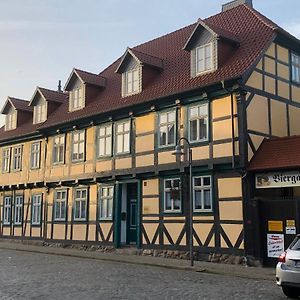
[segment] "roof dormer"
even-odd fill
[[[130,96],[141,92],[145,83],[143,80],[143,74],[148,73],[146,77],[148,78],[154,76],[157,71],[161,71],[163,68],[163,60],[154,56],[138,51],[134,49],[127,48],[127,49],[121,59],[121,61],[117,68],[115,72],[122,75],[122,97]]]
[[[239,45],[238,39],[231,33],[225,30],[221,29],[216,26],[203,21],[199,19],[192,33],[183,48],[185,50],[191,52],[191,77],[193,77],[216,71],[223,59],[222,55],[225,51],[226,55],[232,50]],[[226,47],[226,51],[219,50]]]
[[[32,113],[32,108],[28,106],[29,102],[29,101],[18,99],[12,97],[8,97],[1,112],[2,114],[6,115],[5,122],[5,131],[13,130],[27,121],[31,117]]]
[[[33,107],[33,124],[37,124],[42,123],[46,121],[50,113],[62,103],[66,101],[67,95],[67,94],[58,91],[54,91],[47,89],[39,87],[37,87],[29,104],[30,107]]]
[[[103,76],[84,71],[77,69],[73,69],[65,86],[64,90],[69,92],[69,110],[70,112],[82,109],[86,106],[86,101],[92,100],[97,92],[98,93],[100,89],[104,88],[106,84],[106,80]]]

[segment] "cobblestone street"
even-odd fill
[[[0,299],[120,299],[222,299],[273,299],[286,299],[273,281],[261,281],[186,271],[171,270],[162,268],[105,262],[94,260],[25,252],[10,250],[0,250]]]

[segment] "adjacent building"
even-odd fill
[[[0,129],[0,165],[1,217],[0,234],[2,238],[34,239],[58,242],[110,245],[117,247],[125,245],[147,249],[187,250],[189,238],[189,198],[193,200],[193,235],[195,251],[205,255],[212,253],[226,253],[236,255],[252,255],[262,260],[264,244],[257,245],[256,241],[258,229],[253,211],[253,174],[246,168],[264,139],[300,134],[298,123],[300,112],[300,60],[299,41],[253,8],[250,1],[234,1],[224,6],[220,13],[133,48],[127,48],[124,54],[98,75],[73,68],[63,90],[54,91],[38,87],[29,101],[8,97],[2,111],[6,118],[5,126]],[[188,192],[188,168],[187,155],[180,161],[172,153],[180,136],[190,140],[193,151],[193,195]]]

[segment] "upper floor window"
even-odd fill
[[[41,217],[42,199],[42,195],[40,194],[36,195],[33,195],[32,198],[32,204],[31,219],[32,225],[40,225],[41,223]]]
[[[300,56],[295,54],[296,53],[292,53],[291,56],[292,74],[292,81],[298,83],[300,83]]]
[[[164,180],[164,212],[181,212],[182,208],[181,207],[181,197],[180,193],[181,189],[180,184],[180,180],[181,179],[178,178],[174,179],[168,179]]]
[[[14,147],[13,148],[13,156],[12,167],[13,171],[20,171],[22,168],[22,149],[23,149],[22,145]]]
[[[6,115],[5,131],[6,130],[11,130],[16,128],[17,122],[17,112],[15,111],[13,112],[12,112]]]
[[[23,220],[23,196],[16,196],[15,199],[14,216],[14,224],[17,225],[21,225]]]
[[[72,161],[82,161],[84,160],[85,150],[85,131],[83,130],[79,131],[77,131],[72,133]]]
[[[9,172],[10,170],[10,150],[12,149],[8,148],[6,148],[2,150],[2,172],[5,173]]]
[[[189,121],[188,125],[189,139],[191,142],[195,142],[206,141],[208,138],[208,104],[206,103],[204,104],[196,105],[188,108],[188,117]]]
[[[175,133],[176,125],[176,111],[174,110],[175,111],[164,112],[160,113],[159,118],[159,146],[163,147],[166,146],[170,146],[175,145],[176,131]]]
[[[75,189],[74,208],[74,220],[77,221],[85,221],[87,218],[87,190],[85,187],[84,189],[80,188],[79,189]]]
[[[8,225],[11,224],[11,215],[12,197],[10,196],[5,196],[3,199],[3,223],[4,225]]]
[[[113,195],[114,187],[112,186],[104,186],[100,188],[99,195],[99,219],[102,220],[112,220],[113,210]]]
[[[84,107],[84,100],[83,93],[83,89],[82,87],[78,87],[70,92],[70,111],[72,111],[80,109]]]
[[[40,167],[40,142],[36,142],[31,144],[30,162],[31,169],[36,169]]]
[[[112,124],[107,124],[105,125],[100,125],[97,129],[97,156],[99,157],[106,156],[110,156],[112,152]]]
[[[130,153],[130,124],[131,124],[130,120],[126,120],[128,121],[119,122],[115,124],[116,132],[116,154],[129,153]]]
[[[212,70],[213,66],[212,57],[213,59],[212,50],[212,43],[210,43],[205,45],[197,47],[196,50],[196,61],[195,59],[196,67],[196,74],[199,74],[208,71]]]
[[[196,212],[208,211],[212,211],[212,193],[211,180],[211,176],[201,176],[197,177],[194,177],[193,180],[193,210]]]
[[[43,102],[45,103],[41,103],[35,106],[34,107],[34,124],[40,123],[45,121],[47,117],[47,102]]]
[[[129,95],[137,93],[140,91],[140,70],[141,69],[137,68],[126,72],[125,75],[125,95]]]
[[[66,220],[67,212],[67,190],[57,190],[59,191],[55,191],[54,200],[54,220],[57,221],[64,221]]]
[[[64,135],[58,135],[60,136],[55,136],[53,139],[53,163],[55,164],[64,163],[64,161],[65,137]]]

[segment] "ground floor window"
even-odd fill
[[[10,196],[5,196],[3,200],[3,224],[7,225],[11,224],[11,207],[12,197]]]
[[[58,190],[60,191],[55,191],[54,198],[54,221],[64,221],[66,220],[67,206],[67,190]]]
[[[164,212],[174,212],[176,213],[181,212],[182,205],[181,201],[181,197],[180,193],[181,189],[180,184],[180,179],[178,178],[174,178],[172,179],[165,179],[164,182]]]
[[[23,220],[23,196],[16,196],[15,199],[14,217],[14,224],[17,225],[21,225]]]
[[[74,220],[77,221],[86,221],[87,219],[87,189],[85,188],[75,189],[74,208]]]
[[[212,195],[211,180],[211,176],[196,176],[198,177],[193,177],[193,208],[194,212],[212,211]]]
[[[99,197],[99,219],[102,220],[112,220],[113,210],[113,199],[114,187],[112,186],[102,186],[101,188],[100,186]]]
[[[42,205],[42,195],[40,194],[38,195],[33,195],[32,198],[32,208],[31,219],[32,225],[40,225],[41,223],[41,215],[42,209],[41,211]]]

